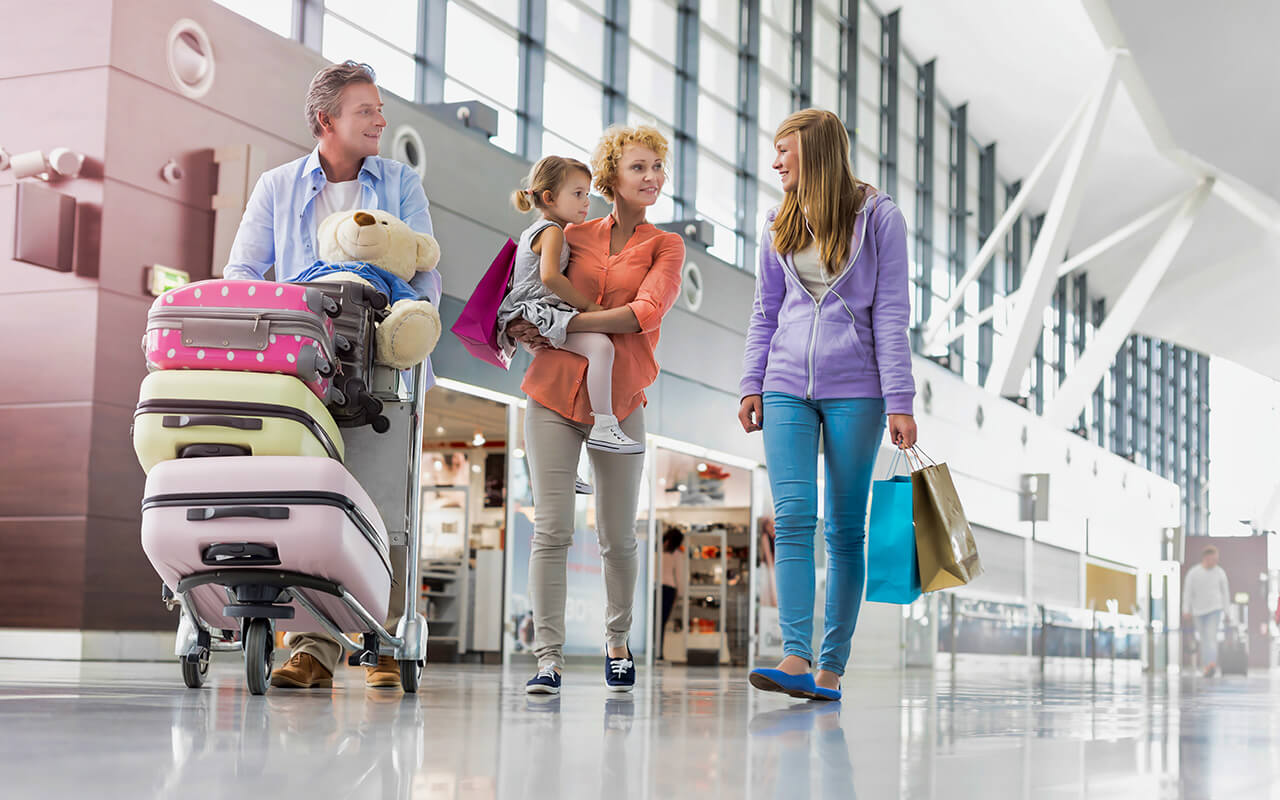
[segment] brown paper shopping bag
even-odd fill
[[[912,473],[913,514],[922,591],[928,592],[967,584],[983,572],[973,535],[946,464],[935,464],[921,451],[915,453],[921,466]]]

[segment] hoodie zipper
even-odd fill
[[[815,379],[815,368],[814,359],[816,352],[816,343],[817,339],[816,335],[819,323],[821,311],[821,306],[817,300],[815,300],[815,312],[810,335],[810,343],[808,359],[808,380],[806,390],[806,399],[812,399]]]
[[[325,357],[331,364],[337,364],[338,360],[334,353],[332,343],[324,326],[311,312],[303,311],[256,309],[232,309],[212,307],[188,307],[184,308],[166,308],[153,311],[149,314],[148,331],[165,327],[181,329],[181,320],[192,317],[217,318],[252,321],[256,330],[258,322],[276,323],[269,332],[278,335],[307,335],[318,342]],[[178,324],[164,324],[168,320]]]

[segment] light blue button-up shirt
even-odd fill
[[[327,182],[316,148],[308,155],[263,173],[250,196],[223,273],[226,279],[264,280],[268,270],[275,268],[274,279],[282,281],[293,278],[317,261],[317,221],[315,217],[315,200]],[[396,215],[416,231],[433,235],[428,201],[419,176],[404,163],[370,155],[363,162],[358,177],[361,187],[360,208],[376,208]],[[410,284],[421,297],[439,308],[442,284],[438,269],[415,275]],[[429,357],[425,363],[427,389],[436,384]]]

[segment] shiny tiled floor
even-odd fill
[[[335,691],[273,691],[263,698],[247,695],[238,663],[230,655],[215,663],[210,684],[201,690],[184,690],[176,665],[0,661],[0,794],[11,797],[234,798],[252,797],[581,798],[628,800],[635,798],[1050,798],[1280,798],[1280,677],[1154,680],[1133,672],[1059,673],[1044,679],[1014,669],[962,664],[957,672],[850,672],[843,704],[802,704],[747,689],[741,671],[666,669],[643,673],[635,696],[608,695],[595,668],[571,668],[560,698],[528,698],[523,692],[524,673],[495,667],[431,665],[418,697],[364,690],[362,674],[347,670]]]

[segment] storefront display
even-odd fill
[[[732,466],[662,446],[655,453],[656,490],[655,515],[660,541],[673,533],[680,533],[681,545],[676,553],[663,556],[678,558],[677,567],[666,571],[677,579],[675,605],[663,631],[663,660],[694,665],[747,664],[750,634],[751,528],[752,471],[746,467]]]

